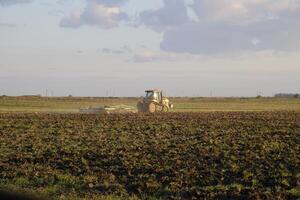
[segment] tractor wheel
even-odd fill
[[[156,110],[156,106],[152,101],[150,104],[149,102],[148,109],[149,114],[150,113],[154,113]]]
[[[144,108],[142,107],[144,107],[142,102],[138,102],[137,105],[138,112],[144,112]]]
[[[169,110],[169,109],[165,104],[162,109],[164,113],[165,112],[168,112]]]

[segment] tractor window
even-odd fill
[[[159,92],[155,92],[154,97],[155,99],[160,100],[160,93]]]
[[[154,92],[147,92],[146,95],[147,98],[153,98],[154,96]]]
[[[147,91],[146,96],[146,98],[152,99],[159,100],[161,99],[160,94],[159,92],[153,91]]]

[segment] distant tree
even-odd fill
[[[261,95],[257,95],[256,98],[259,99],[263,97]]]
[[[294,93],[279,93],[274,95],[276,96],[274,97],[285,98],[299,98],[300,96],[300,94]]]

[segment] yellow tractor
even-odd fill
[[[168,98],[164,97],[162,91],[158,89],[153,89],[155,90],[146,90],[146,96],[141,99],[137,104],[138,113],[139,112],[146,112],[150,113],[161,112],[168,112],[172,107],[173,109],[173,104],[171,104]]]

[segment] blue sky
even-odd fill
[[[141,96],[145,88],[162,88],[171,96],[241,96],[255,96],[259,93],[268,96],[281,92],[300,92],[300,28],[299,24],[300,14],[300,0],[294,0],[138,0],[0,0],[0,94],[13,95],[41,94],[52,93],[58,96],[72,95],[79,96]]]

